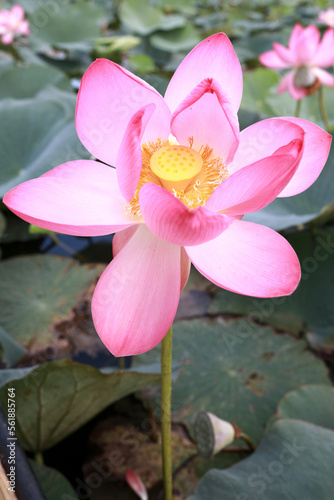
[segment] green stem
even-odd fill
[[[240,436],[240,438],[244,440],[249,446],[252,451],[255,451],[256,448],[253,442],[250,437],[246,434],[245,433],[241,433]]]
[[[6,47],[6,49],[12,56],[16,63],[23,62],[24,60],[21,56],[18,51],[13,45],[10,45]]]
[[[297,117],[297,119],[300,115],[301,105],[302,100],[300,99],[301,100],[297,100],[296,104],[295,117]]]
[[[322,118],[327,132],[329,132],[330,128],[331,128],[329,123],[327,114],[324,102],[323,89],[322,85],[319,89],[319,105]]]
[[[78,252],[77,252],[71,247],[60,240],[55,233],[51,232],[47,234],[53,242],[53,243],[57,245],[71,255],[75,254],[77,259],[81,262],[86,262],[86,259]]]
[[[35,455],[35,461],[40,464],[43,465],[44,465],[44,460],[42,452],[36,452]]]
[[[118,363],[119,369],[124,370],[125,368],[125,357],[119,357],[118,359]]]
[[[48,235],[53,242],[61,248],[72,255],[76,252],[71,248],[71,247],[64,243],[57,237],[55,233],[51,233],[51,231]]]
[[[163,475],[164,493],[164,500],[172,500],[172,471],[171,448],[171,375],[172,371],[171,367],[172,357],[172,325],[162,341],[161,348],[161,420],[162,442]]]

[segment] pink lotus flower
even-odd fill
[[[11,10],[0,10],[0,32],[1,40],[3,44],[8,45],[12,43],[16,35],[29,35],[30,33],[28,20],[24,20],[24,10],[20,5],[16,4],[12,8]]]
[[[321,41],[319,31],[317,27],[312,25],[304,29],[300,24],[296,24],[292,32],[289,41],[288,48],[278,43],[273,43],[273,50],[263,53],[259,58],[260,62],[265,66],[272,68],[283,69],[292,67],[293,69],[284,76],[281,81],[278,90],[278,94],[288,90],[293,98],[298,100],[315,92],[321,84],[327,86],[334,87],[334,77],[322,68],[326,68],[330,66],[334,63],[334,30],[329,29],[325,32]]]
[[[30,223],[58,232],[80,236],[103,235],[116,232],[113,242],[114,258],[102,275],[96,287],[92,302],[92,315],[97,332],[109,350],[117,356],[137,354],[150,350],[162,340],[174,319],[181,290],[187,282],[191,261],[202,274],[219,286],[238,293],[259,297],[272,297],[291,294],[300,280],[300,266],[295,252],[284,238],[269,228],[241,220],[243,215],[261,209],[277,197],[297,194],[309,187],[320,174],[329,152],[331,136],[308,121],[291,117],[269,119],[255,124],[240,132],[237,115],[242,93],[242,74],[240,65],[229,39],[222,33],[209,37],[192,50],[180,65],[170,82],[164,98],[147,83],[111,61],[102,59],[95,61],[83,76],[77,101],[76,128],[81,141],[90,152],[104,163],[88,160],[71,161],[55,168],[38,178],[21,184],[6,195],[3,201],[13,212]]]
[[[334,8],[330,8],[325,11],[321,11],[318,16],[318,21],[329,26],[329,27],[334,28]]]

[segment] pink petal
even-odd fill
[[[21,5],[16,4],[12,7],[11,12],[11,14],[18,20],[22,20],[24,17],[24,11]]]
[[[177,107],[196,86],[202,81],[207,78],[215,78],[224,92],[228,95],[233,107],[237,110],[240,104],[242,93],[242,76],[241,67],[232,45],[227,36],[223,33],[218,33],[207,38],[195,47],[186,57],[179,66],[172,78],[166,90],[165,99],[171,110],[174,111]]]
[[[323,85],[334,87],[334,79],[333,75],[322,69],[318,68],[313,68],[313,72]]]
[[[320,40],[320,33],[317,27],[313,25],[311,25],[306,28],[303,31],[299,36],[294,50],[296,59],[295,60],[296,65],[302,65],[304,64],[313,63],[313,59],[318,49],[319,44]]]
[[[273,43],[273,48],[281,60],[290,66],[293,66],[295,62],[294,54],[293,53],[290,49],[285,47],[281,44],[276,42]]]
[[[284,117],[283,119],[297,125],[303,129],[305,133],[304,140],[304,149],[302,158],[296,172],[288,184],[279,195],[279,197],[285,197],[294,195],[304,191],[313,184],[320,174],[327,160],[331,144],[332,136],[328,133],[316,125],[304,119],[292,117]]]
[[[273,50],[264,53],[259,56],[260,63],[267,67],[272,68],[276,68],[280,69],[287,68],[291,66],[291,63],[282,60],[278,53]]]
[[[19,32],[24,35],[28,35],[30,34],[29,23],[28,21],[22,21],[20,24],[19,28]]]
[[[279,94],[284,93],[282,92],[288,91],[293,98],[298,100],[306,96],[306,92],[305,88],[296,87],[294,84],[294,79],[296,71],[297,70],[293,70],[283,76],[278,87],[277,92]]]
[[[113,257],[115,257],[124,247],[131,238],[138,228],[138,225],[133,225],[133,226],[118,232],[114,235],[112,245],[113,243]],[[181,292],[186,285],[189,277],[190,272],[191,262],[188,256],[183,247],[181,247],[180,264],[181,262],[181,284],[180,290]]]
[[[237,114],[229,100],[216,81],[212,78],[207,78],[199,83],[177,108],[173,114],[171,122],[171,132],[175,136],[179,143],[187,144],[189,136],[194,139],[192,148],[199,151],[202,146],[209,145],[213,150],[213,157],[222,157],[228,163],[232,160],[238,146],[239,138],[239,126]]]
[[[236,220],[233,224],[216,239],[198,246],[186,248],[187,253],[195,266],[202,274],[218,286],[237,293],[258,297],[271,297],[289,295],[294,291],[300,280],[300,267],[297,255],[287,241],[280,235],[267,227],[248,222]]]
[[[138,225],[134,225],[118,232],[113,236],[112,245],[113,254],[113,258],[115,258],[117,254],[121,251],[131,238],[134,234],[138,228]]]
[[[133,226],[118,232],[114,235],[112,243],[113,249],[113,257],[115,258],[117,254],[121,251],[137,230],[139,226],[134,224]],[[180,290],[182,291],[186,284],[188,280],[190,272],[191,262],[188,256],[183,247],[181,247],[180,264],[181,262],[181,286]]]
[[[302,25],[298,23],[298,24],[295,25],[291,33],[289,40],[289,48],[293,51],[294,51],[299,39],[299,37],[303,31],[303,29]]]
[[[8,45],[12,43],[14,39],[14,34],[11,32],[8,33],[3,35],[1,39],[1,40],[4,45]]]
[[[82,79],[77,101],[76,116],[76,129],[82,143],[94,156],[107,163],[114,165],[116,160],[117,154],[127,126],[133,115],[141,108],[152,103],[156,105],[156,109],[147,126],[143,138],[143,142],[154,141],[159,137],[166,141],[169,133],[170,112],[159,93],[145,82],[120,66],[106,59],[97,59],[86,71]]]
[[[220,186],[216,188],[206,204],[206,208],[213,211],[223,212],[227,215],[232,216],[236,216],[241,215],[259,210],[274,200],[291,179],[297,169],[302,153],[303,142],[299,139],[294,139],[288,146],[281,148],[273,155],[258,161],[237,171],[224,181]]]
[[[314,66],[327,67],[331,66],[334,62],[334,29],[328,29],[324,34],[322,39],[313,58],[312,62]]]
[[[140,206],[144,220],[149,229],[157,236],[162,239],[174,244],[184,246],[197,245],[216,237],[227,228],[233,219],[212,212],[203,207],[198,207],[191,210],[181,201],[163,187],[150,183],[146,183],[141,189],[139,194]]]
[[[10,18],[10,12],[6,10],[1,10],[0,13],[0,24],[7,24]]]
[[[139,180],[142,167],[142,163],[141,140],[150,119],[155,110],[156,106],[153,104],[148,104],[133,115],[126,129],[116,160],[116,169],[119,187],[126,201],[130,201],[136,189]]]
[[[318,15],[318,21],[322,22],[322,23],[334,28],[334,8],[330,8],[325,11],[320,11]]]
[[[240,144],[233,161],[228,167],[230,174],[250,164],[262,159],[270,156],[281,147],[285,146],[295,139],[303,139],[303,129],[289,120],[278,118],[270,118],[256,123],[243,130],[240,135]]]
[[[186,285],[189,277],[191,265],[191,262],[184,248],[182,246],[181,248],[181,285],[180,290],[182,291]]]
[[[141,500],[148,500],[148,493],[144,484],[139,475],[132,470],[127,470],[126,473],[126,480],[131,489],[138,495]]]
[[[108,349],[116,356],[123,356],[139,354],[150,350],[160,342],[167,332],[173,321],[178,305],[180,290],[180,248],[156,237],[147,229],[145,225],[141,225],[120,253],[116,256],[103,273],[96,287],[92,301],[92,314],[97,333]]]
[[[6,194],[3,200],[7,207],[24,220],[37,226],[61,233],[79,236],[95,236],[109,234],[135,224],[136,220],[128,217],[124,209],[125,203],[118,188],[115,170],[103,164],[88,160],[78,160],[63,164],[53,169],[39,178],[24,182]]]

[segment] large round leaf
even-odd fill
[[[160,380],[160,375],[149,373],[142,373],[119,371],[108,374],[103,373],[94,367],[66,360],[47,362],[38,367],[22,378],[16,380],[12,380],[0,389],[0,398],[3,408],[7,408],[8,387],[14,388],[16,397],[16,433],[20,443],[26,450],[36,452],[50,448],[86,423],[101,411],[112,403],[133,392],[156,383]]]
[[[164,32],[162,31],[154,34],[150,37],[150,41],[152,46],[163,51],[170,52],[187,51],[192,49],[195,45],[199,43],[200,39],[198,34],[195,28],[190,24],[186,24],[185,26],[169,31]]]
[[[10,367],[18,363],[24,355],[26,353],[26,349],[19,344],[10,336],[6,333],[4,329],[0,325],[0,345],[3,351],[1,355],[1,360],[4,365]]]
[[[332,387],[321,385],[308,385],[300,388],[285,395],[279,404],[275,417],[281,419],[287,418],[303,420],[316,425],[334,430],[334,388]]]
[[[51,94],[46,94],[38,99],[4,100],[0,103],[0,120],[3,125],[0,129],[0,155],[1,159],[0,180],[0,196],[3,196],[6,192],[20,183],[40,175],[61,163],[81,158],[89,158],[89,154],[78,140],[74,124],[74,114],[76,98],[72,93],[56,91]]]
[[[334,432],[308,423],[292,420],[282,420],[275,423],[270,429],[253,455],[230,468],[222,471],[213,470],[205,475],[195,492],[188,500],[248,500],[333,500],[334,479],[332,468],[334,457]]]
[[[241,108],[245,110],[254,112],[264,117],[269,117],[275,115],[275,114],[267,101],[267,97],[274,92],[273,87],[279,83],[280,79],[279,75],[274,71],[267,69],[261,68],[256,70],[245,72],[243,80],[244,82]]]
[[[82,266],[72,259],[48,255],[18,257],[0,262],[0,273],[1,277],[0,286],[0,326],[10,335],[24,345],[45,344],[52,339],[51,324],[67,317],[81,296],[101,271],[101,268],[88,265]]]
[[[151,4],[145,0],[123,0],[120,6],[119,14],[122,22],[132,32],[137,33],[143,36],[147,35],[158,29],[166,30],[170,30],[184,26],[185,21],[184,17],[178,14],[165,15],[161,9]]]
[[[68,49],[83,49],[87,48],[87,42],[91,42],[101,34],[101,24],[106,18],[106,13],[103,8],[91,2],[81,1],[74,4],[70,3],[63,5],[59,5],[55,1],[48,9],[47,6],[42,6],[35,11],[30,17],[30,26],[34,37],[50,45]]]
[[[174,327],[173,350],[173,360],[181,364],[180,374],[173,384],[172,403],[175,419],[191,425],[198,411],[203,410],[213,413],[226,420],[234,422],[240,427],[255,441],[259,440],[267,421],[275,411],[278,403],[285,393],[304,384],[319,383],[328,385],[327,370],[324,364],[307,351],[305,343],[294,339],[287,335],[277,335],[269,328],[262,328],[245,320],[235,321],[226,323],[218,318],[210,320],[194,320],[177,322]],[[159,356],[159,348],[134,359],[135,366],[139,363],[151,362]],[[151,399],[159,417],[159,399],[156,395]]]
[[[54,68],[32,64],[32,65],[25,67],[17,67],[9,69],[1,73],[0,88],[0,98],[7,98],[24,99],[33,97],[42,89],[48,85],[52,85],[64,90],[70,91],[72,90],[70,81],[64,73]]]

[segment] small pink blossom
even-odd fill
[[[334,28],[334,8],[330,8],[325,11],[321,11],[318,16],[318,21],[332,28]]]
[[[16,35],[29,35],[30,33],[28,20],[24,20],[24,10],[20,5],[16,4],[9,10],[0,10],[0,32],[1,40],[3,44],[8,45],[12,43]]]
[[[148,500],[148,493],[144,484],[140,477],[137,473],[132,470],[127,470],[126,473],[126,480],[131,489],[136,493],[141,500]]]
[[[278,90],[278,94],[288,90],[293,98],[298,100],[313,93],[322,85],[334,87],[334,79],[333,75],[323,69],[331,66],[334,62],[334,29],[328,29],[324,34],[322,40],[320,40],[320,32],[316,26],[311,25],[304,29],[300,24],[296,24],[290,36],[289,43],[287,48],[279,43],[273,43],[273,50],[263,53],[259,58],[260,62],[266,67],[280,69],[293,68],[282,78]]]
[[[96,287],[92,301],[92,314],[97,333],[110,351],[117,356],[132,355],[150,350],[162,340],[172,323],[178,307],[180,292],[188,280],[191,262],[206,277],[218,286],[237,293],[258,297],[273,297],[292,294],[300,281],[300,265],[294,250],[282,236],[269,228],[242,220],[243,215],[261,209],[279,196],[291,196],[306,190],[318,177],[328,157],[331,135],[306,120],[289,117],[268,119],[253,125],[240,132],[237,114],[242,94],[242,70],[231,43],[224,33],[209,37],[192,50],[179,66],[169,84],[164,98],[146,82],[110,60],[98,59],[88,69],[82,79],[77,101],[76,128],[80,139],[89,152],[101,161],[84,160],[70,161],[14,188],[3,199],[10,210],[28,222],[53,231],[80,236],[94,236],[114,233],[112,261],[104,271]]]

